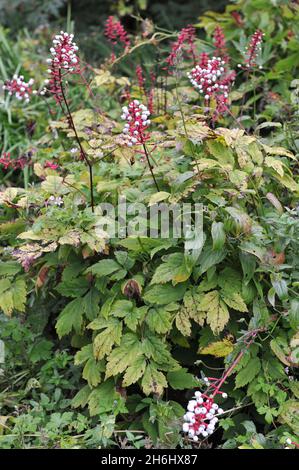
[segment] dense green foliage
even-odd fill
[[[197,53],[215,51],[211,37],[216,25],[223,26],[232,67],[237,73],[227,113],[212,119],[185,74],[193,65],[189,56],[181,56],[172,75],[166,77],[163,63],[177,35],[150,29],[145,38],[141,33],[145,22],[137,22],[134,46],[126,51],[116,50],[117,58],[85,69],[90,88],[85,87],[80,76],[68,78],[67,95],[76,132],[92,166],[95,212],[91,209],[89,168],[80,156],[74,129],[50,96],[33,98],[28,106],[7,97],[1,102],[1,149],[20,157],[25,151],[29,161],[23,170],[1,170],[0,279],[0,337],[5,343],[5,361],[0,368],[0,447],[159,447],[284,448],[287,437],[296,442],[299,431],[298,383],[296,377],[299,353],[299,308],[298,115],[298,83],[294,78],[298,72],[299,10],[297,3],[240,0],[232,2],[223,14],[209,12],[193,23],[207,34],[195,43]],[[99,226],[109,223],[98,205],[104,202],[116,205],[120,195],[133,204],[143,203],[148,213],[155,203],[203,203],[203,238],[190,236],[155,238],[141,236],[111,237]],[[225,412],[214,435],[195,444],[180,432],[186,403],[196,388],[203,389],[205,376],[220,376],[242,350],[244,354],[223,385],[228,397],[218,399]],[[132,97],[147,102],[152,68],[160,75],[153,89],[154,106],[148,147],[154,158],[153,170],[159,187],[158,193],[142,151],[125,146],[120,116],[125,94],[129,88]],[[51,32],[39,32],[34,39],[21,35],[13,48],[7,33],[2,29],[1,48],[7,52],[0,63],[4,80],[20,69],[41,84],[47,68],[43,61]],[[246,42],[257,27],[266,33],[261,56],[254,72],[238,68]],[[133,70],[141,63],[146,80],[144,90],[139,87]],[[251,329],[259,333],[247,348],[244,338]],[[57,170],[44,167],[48,159],[58,164]],[[51,197],[61,198],[63,206],[48,203]],[[133,211],[128,222],[133,226],[139,222]],[[242,12],[238,26],[231,12]],[[28,123],[34,121],[35,131],[28,133]]]

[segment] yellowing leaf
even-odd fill
[[[170,194],[169,192],[161,191],[156,193],[151,196],[149,202],[149,206],[151,206],[159,202],[169,198]]]
[[[265,164],[266,166],[271,168],[276,172],[282,177],[284,176],[284,171],[282,162],[272,157],[266,157],[265,160]]]
[[[203,311],[207,312],[207,322],[210,326],[214,334],[217,335],[223,330],[229,319],[229,313],[227,308],[224,302],[220,298],[219,291],[215,290],[204,295],[200,303],[200,307]]]
[[[144,394],[148,395],[152,393],[156,395],[161,396],[164,390],[167,386],[167,382],[165,377],[163,373],[157,370],[154,365],[151,363],[146,366],[144,375],[141,384]]]
[[[95,337],[93,344],[94,357],[98,360],[102,359],[105,355],[109,354],[114,344],[119,344],[121,339],[122,330],[122,326],[121,322],[115,319],[111,319],[106,322],[106,328],[100,333]]]
[[[146,362],[143,356],[138,356],[133,362],[127,369],[124,375],[122,386],[127,387],[132,384],[137,382],[144,373],[146,365]]]
[[[176,326],[179,331],[185,336],[190,336],[191,334],[191,322],[188,314],[184,308],[177,313],[175,320]]]
[[[199,354],[208,355],[212,355],[216,357],[225,357],[233,351],[234,347],[233,343],[227,339],[224,339],[224,340],[211,343],[207,346],[203,348],[200,348],[198,352]]]
[[[225,303],[230,307],[235,310],[242,312],[247,312],[248,310],[246,305],[241,295],[237,292],[229,292],[221,291],[221,296]]]

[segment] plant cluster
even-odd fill
[[[42,135],[34,136],[34,151],[23,167],[10,167],[8,155],[0,155],[4,177],[15,170],[24,172],[24,181],[16,175],[15,184],[3,184],[0,191],[1,217],[0,307],[3,313],[2,337],[12,350],[26,344],[31,334],[27,324],[40,325],[29,359],[28,372],[20,380],[21,400],[26,408],[16,417],[6,394],[17,390],[17,381],[4,392],[5,423],[0,422],[0,446],[30,446],[43,441],[58,446],[109,446],[261,448],[296,447],[298,439],[298,335],[299,317],[298,194],[297,141],[294,131],[298,103],[281,83],[282,73],[291,86],[289,70],[277,72],[278,57],[274,56],[268,46],[271,36],[276,52],[275,32],[267,32],[262,46],[262,25],[252,23],[250,2],[241,0],[221,15],[209,13],[200,20],[212,39],[209,43],[196,38],[195,26],[188,26],[175,35],[155,28],[148,36],[140,34],[133,40],[115,17],[107,19],[106,34],[113,47],[112,55],[99,68],[86,65],[71,34],[62,31],[54,37],[49,65],[43,64],[41,78],[32,77],[43,92],[32,96],[32,103],[41,101],[49,113]],[[165,238],[153,235],[162,225],[162,221],[148,217],[154,208],[188,204],[189,222],[178,236],[173,227]],[[287,125],[275,120],[282,114],[264,98],[267,86],[269,94],[281,92],[290,117]],[[38,394],[37,380],[43,390],[52,371],[57,387],[50,385],[49,395]],[[152,63],[138,63],[140,51],[152,49]],[[201,204],[202,227],[199,233],[195,228],[198,212],[196,204]],[[3,368],[5,384],[14,373],[6,361]],[[16,326],[21,341],[14,340],[9,324]],[[122,216],[125,203],[129,204],[124,225]],[[134,72],[120,75],[125,64]],[[116,217],[102,206],[116,208]],[[246,39],[241,25],[249,23]],[[17,103],[26,113],[27,102]],[[60,429],[64,439],[59,440],[56,429]],[[249,19],[240,15],[241,5]],[[78,441],[74,431],[85,435]],[[157,48],[161,59],[154,60]],[[169,220],[177,220],[174,211]],[[117,228],[111,237],[109,228]]]

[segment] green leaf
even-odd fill
[[[120,269],[120,266],[115,260],[111,259],[103,259],[86,270],[87,274],[89,272],[97,276],[107,276],[111,274]]]
[[[93,343],[93,349],[94,357],[98,360],[102,359],[105,355],[109,354],[114,344],[119,344],[121,340],[122,330],[122,323],[118,320],[112,318],[106,321],[104,330],[95,337]]]
[[[82,298],[76,298],[65,306],[58,318],[56,325],[56,330],[59,337],[60,338],[65,335],[71,332],[73,328],[78,334],[81,329],[83,321],[83,313]]]
[[[167,382],[165,377],[163,373],[157,370],[157,369],[153,363],[149,363],[146,367],[141,384],[143,392],[147,395],[152,393],[156,395],[161,396],[164,390],[167,386]]]
[[[182,253],[174,253],[165,257],[165,262],[160,265],[156,270],[152,279],[151,284],[163,284],[172,281],[174,285],[180,282],[186,281],[189,277],[192,271],[186,266],[184,254]]]
[[[275,355],[281,362],[287,366],[291,366],[291,365],[286,356],[282,348],[279,344],[276,339],[272,339],[270,342],[270,345],[271,349]]]
[[[163,285],[155,285],[150,287],[145,293],[143,297],[146,302],[153,304],[161,305],[165,305],[182,299],[186,289],[186,284],[180,284],[175,287],[169,284],[165,284]]]
[[[277,275],[278,276],[271,276],[271,279],[272,285],[276,293],[280,299],[281,300],[287,300],[288,298],[288,288],[287,283],[285,279],[283,279]]]
[[[90,344],[83,346],[75,355],[74,361],[75,365],[79,365],[85,362],[90,358],[93,357],[93,346],[91,342]]]
[[[235,382],[236,384],[235,388],[240,388],[246,385],[252,381],[258,374],[261,368],[261,363],[259,358],[257,357],[253,357],[255,358],[250,359],[245,367],[237,374]]]
[[[289,400],[284,403],[283,404],[280,409],[279,420],[283,423],[287,424],[294,432],[297,435],[299,435],[299,404],[298,400]]]
[[[297,329],[299,328],[299,300],[293,299],[292,299],[290,303],[290,308],[288,313],[288,317],[290,322],[291,327],[296,330]]]
[[[140,343],[137,337],[134,333],[126,333],[121,340],[120,346],[115,348],[109,355],[106,370],[106,378],[117,375],[125,371],[127,367],[129,367],[138,356],[142,355],[142,348]]]
[[[101,381],[101,372],[103,372],[103,364],[100,362],[98,362],[92,357],[87,360],[82,372],[82,377],[87,381],[89,386],[94,387],[98,385]]]
[[[1,294],[0,301],[0,307],[7,316],[11,316],[11,315],[13,311],[13,299],[12,292],[11,290],[7,290]]]
[[[130,365],[125,372],[122,385],[124,386],[122,387],[127,387],[132,384],[137,382],[143,375],[145,370],[146,365],[146,361],[143,356],[137,356],[135,360]]]
[[[223,248],[219,250],[214,250],[212,246],[208,246],[204,247],[203,251],[199,257],[197,263],[199,267],[196,272],[196,274],[197,278],[198,278],[212,267],[220,263],[225,258],[226,254],[226,250]]]
[[[18,273],[21,269],[21,265],[17,262],[12,261],[8,261],[6,262],[0,261],[0,276],[13,276]]]
[[[221,250],[224,244],[226,239],[226,235],[224,229],[224,224],[221,222],[217,222],[213,221],[211,229],[211,233],[213,241],[213,250],[217,250],[215,251]]]
[[[26,288],[26,284],[24,280],[22,279],[18,279],[13,283],[11,288],[13,301],[14,309],[15,309],[21,312],[25,312],[26,294],[27,296]]]
[[[89,410],[91,416],[99,415],[105,413],[109,413],[117,408],[118,402],[122,402],[123,400],[120,394],[116,392],[115,385],[113,379],[109,379],[103,383],[93,390],[89,396],[88,401]]]
[[[156,331],[158,333],[162,333],[162,334],[166,333],[170,330],[172,321],[171,322],[172,318],[171,313],[162,307],[155,307],[150,309],[149,309],[148,313],[146,316],[146,322],[152,331]]]
[[[255,257],[251,255],[246,253],[240,252],[239,256],[242,267],[245,285],[246,285],[250,282],[254,275],[256,267],[256,262]]]
[[[99,310],[100,295],[97,289],[93,287],[92,287],[84,297],[83,300],[83,305],[84,311],[86,315],[89,320],[92,320],[98,316]]]
[[[174,390],[178,390],[191,389],[197,386],[198,386],[198,381],[192,374],[187,372],[187,369],[183,368],[181,368],[181,369],[173,371],[168,372],[167,376],[167,380],[169,384]]]
[[[87,385],[85,385],[74,397],[72,400],[72,407],[75,408],[81,407],[84,408],[88,402],[88,401],[91,391],[90,387]]]
[[[87,290],[89,285],[88,280],[83,277],[81,275],[81,277],[70,279],[59,283],[55,290],[63,296],[68,297],[74,297],[74,298],[83,296]]]

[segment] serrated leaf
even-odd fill
[[[59,316],[55,327],[59,338],[71,332],[73,328],[78,334],[81,329],[83,321],[83,317],[82,298],[76,298],[65,306]]]
[[[101,381],[101,372],[103,372],[103,364],[100,364],[102,363],[96,361],[93,357],[92,357],[87,360],[82,372],[82,376],[88,383],[89,387],[94,387],[98,385]]]
[[[115,409],[117,402],[122,401],[121,395],[116,391],[115,386],[113,379],[109,379],[100,385],[90,393],[88,400],[88,404],[89,410],[91,416],[99,415],[104,413],[108,413]]]
[[[227,308],[224,302],[220,298],[219,291],[215,290],[204,295],[200,302],[200,309],[207,312],[207,322],[210,326],[214,334],[217,335],[223,330],[229,319],[229,313]]]
[[[104,358],[104,356],[109,354],[114,344],[119,344],[121,340],[122,330],[122,323],[116,319],[111,319],[106,322],[106,326],[104,330],[95,337],[93,343],[93,349],[94,357],[98,360]]]
[[[127,333],[122,337],[120,345],[113,350],[108,357],[107,361],[106,374],[106,378],[116,375],[125,371],[132,363],[138,356],[142,355],[142,348],[140,343],[137,337],[134,333]]]
[[[167,386],[167,382],[165,377],[163,373],[157,370],[158,369],[151,363],[146,366],[146,368],[142,379],[141,386],[143,391],[146,396],[152,393],[156,395],[161,396],[164,390]]]
[[[238,373],[235,380],[236,385],[235,388],[240,388],[246,385],[252,381],[258,374],[261,368],[261,363],[259,358],[257,357],[253,357],[255,358],[250,359],[245,367],[239,372]]]
[[[100,295],[97,289],[93,287],[92,287],[84,297],[83,300],[83,307],[87,317],[90,321],[97,317],[99,310]]]
[[[165,284],[163,285],[156,285],[152,286],[147,290],[143,296],[144,300],[149,303],[154,304],[160,305],[164,305],[181,300],[185,292],[186,288],[185,284],[180,284],[175,287],[169,284]]]
[[[10,261],[5,262],[1,261],[0,262],[0,276],[13,276],[18,273],[21,269],[21,267],[19,263],[18,262]]]
[[[248,310],[246,305],[241,295],[237,292],[232,292],[234,293],[228,292],[227,294],[225,290],[221,290],[221,297],[227,305],[233,309],[238,311],[241,312],[248,312]]]
[[[231,353],[233,351],[234,347],[233,343],[227,339],[224,339],[224,340],[211,343],[207,346],[199,349],[198,353],[200,354],[207,355],[212,355],[216,357],[225,357]]]
[[[80,407],[84,408],[88,402],[88,401],[91,391],[90,387],[87,385],[85,385],[85,386],[81,388],[77,394],[73,398],[71,403],[73,408],[77,408]]]
[[[68,297],[80,297],[84,295],[88,288],[89,284],[87,280],[84,277],[80,276],[82,277],[75,278],[60,282],[55,289],[55,290],[63,296]]]
[[[0,307],[4,313],[5,314],[10,317],[13,311],[13,298],[12,291],[10,290],[6,290],[0,294]]]
[[[180,282],[186,281],[189,277],[191,273],[191,269],[188,268],[185,262],[185,258],[183,253],[174,253],[165,257],[165,262],[160,265],[156,270],[152,279],[151,284],[163,284],[172,281],[174,285]]]
[[[146,365],[146,361],[143,356],[138,356],[134,361],[127,369],[124,375],[123,381],[122,383],[123,387],[127,387],[132,384],[137,382],[143,375],[145,370]]]
[[[98,276],[107,276],[111,274],[120,269],[121,266],[114,260],[112,259],[103,259],[86,270],[86,272],[90,272],[95,275]]]
[[[182,336],[190,336],[191,334],[191,323],[189,315],[186,311],[186,310],[181,309],[177,314],[175,318],[175,321],[177,329],[184,335]]]
[[[287,366],[291,366],[291,365],[286,356],[282,348],[276,340],[277,339],[273,339],[270,341],[270,345],[271,349],[275,355],[281,362]]]
[[[226,235],[224,229],[224,224],[221,222],[215,222],[215,221],[212,223],[211,232],[213,243],[213,250],[221,250],[224,244],[226,239]]]
[[[276,172],[282,177],[284,176],[284,171],[282,162],[277,159],[273,158],[275,157],[269,157],[269,156],[265,158],[265,164],[266,166],[271,168]]]
[[[162,308],[164,307],[158,307],[154,308],[150,308],[146,316],[146,322],[151,330],[162,334],[166,333],[170,330],[171,326],[171,321],[172,317],[170,313],[165,309]]]
[[[168,372],[167,376],[167,380],[169,384],[174,390],[178,390],[191,389],[197,386],[198,386],[198,380],[190,373],[185,368],[181,368],[181,369],[173,371]]]
[[[280,422],[287,424],[292,430],[293,430],[296,435],[299,435],[299,404],[298,400],[289,400],[282,404],[280,411],[279,418]]]

